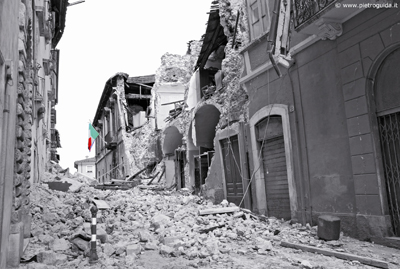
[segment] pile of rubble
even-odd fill
[[[84,268],[153,268],[144,265],[143,257],[152,254],[149,259],[174,257],[173,259],[183,261],[183,268],[193,267],[220,268],[263,268],[267,256],[270,263],[294,265],[304,268],[323,268],[317,266],[313,267],[309,261],[301,258],[296,258],[292,255],[301,255],[301,251],[279,247],[282,241],[334,248],[338,251],[348,251],[343,248],[344,240],[351,240],[342,236],[340,241],[325,242],[316,238],[316,227],[304,226],[272,218],[258,216],[247,210],[239,208],[225,200],[219,205],[213,205],[210,201],[204,200],[200,197],[191,195],[188,190],[174,191],[165,191],[135,188],[125,191],[99,191],[83,183],[78,190],[64,192],[49,189],[47,184],[34,185],[31,196],[32,206],[32,235],[29,246],[25,252],[22,268]],[[90,242],[91,202],[95,197],[108,203],[111,209],[99,210],[97,217],[97,246],[98,262],[94,265],[89,264]],[[223,264],[238,264],[234,257],[240,257],[240,262],[249,262],[243,267],[222,267]],[[339,260],[341,265],[335,268],[346,268],[349,264],[343,267],[343,261]],[[325,261],[332,258],[316,255]],[[260,267],[254,266],[258,262]]]

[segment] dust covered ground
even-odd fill
[[[156,269],[189,268],[367,268],[374,268],[355,261],[348,261],[280,246],[281,241],[296,243],[377,259],[388,262],[390,268],[400,268],[400,258],[399,250],[359,241],[342,235],[338,241],[324,242],[316,237],[316,227],[303,226],[271,218],[261,218],[249,212],[237,211],[231,214],[219,214],[199,216],[199,210],[235,206],[225,201],[219,205],[214,205],[208,201],[184,191],[168,191],[161,188],[149,189],[137,187],[126,191],[103,191],[94,189],[80,176],[70,176],[72,191],[64,192],[49,189],[47,184],[34,185],[31,193],[32,209],[32,236],[23,257],[20,268],[152,268]],[[91,201],[95,197],[106,201],[112,208],[98,212],[97,229],[97,247],[98,261],[94,264],[89,264],[90,243]],[[54,175],[48,174],[48,179],[53,180]]]

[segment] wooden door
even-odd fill
[[[244,196],[240,165],[241,163],[239,152],[238,135],[225,139],[221,140],[221,147],[222,155],[226,186],[227,200],[230,202],[235,203],[238,207],[241,202]]]

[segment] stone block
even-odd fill
[[[369,133],[370,134],[366,134],[350,138],[350,150],[352,156],[357,155],[374,152],[373,151],[373,147],[371,134]]]
[[[362,96],[355,99],[350,100],[345,102],[345,106],[346,118],[351,118],[353,117],[362,115],[367,113],[368,112],[368,108],[367,101],[365,96]]]
[[[67,256],[64,254],[56,253],[52,251],[45,251],[37,254],[37,260],[39,263],[43,263],[49,265],[55,265],[65,263],[67,260]]]
[[[140,242],[148,242],[150,239],[150,234],[148,232],[142,231],[140,232],[139,233],[139,238]]]
[[[64,239],[60,239],[56,238],[53,242],[52,247],[53,251],[65,251],[69,249],[70,247],[70,243]]]
[[[325,215],[323,215],[318,217],[318,232],[317,234],[320,239],[327,240],[338,240],[340,236],[340,218],[335,216]]]
[[[365,21],[361,22],[358,20],[352,20],[358,24],[349,27],[353,29],[347,29],[343,35],[339,38],[337,46],[337,50],[341,51],[356,44],[361,42],[369,37],[373,36],[374,34],[388,28],[392,24],[398,23],[398,19],[396,15],[392,16],[398,11],[395,7],[394,9],[380,9],[379,11],[375,9],[366,9],[370,12],[363,12],[363,17]],[[350,20],[345,23],[351,23]]]
[[[382,39],[385,46],[386,47],[393,44],[394,43],[400,42],[400,27],[399,23],[395,23],[395,24],[380,33],[380,35]]]
[[[165,255],[170,255],[174,252],[174,248],[164,245],[162,245],[160,249],[160,254]]]
[[[360,174],[371,174],[376,173],[376,170],[374,156],[373,152],[368,154],[359,155],[355,156],[352,156],[352,162],[353,174],[357,175]]]
[[[339,65],[340,67],[344,67],[354,63],[360,60],[360,54],[359,45],[357,44],[349,48],[338,54],[338,59]]]
[[[351,137],[364,134],[369,133],[371,132],[370,123],[368,113],[364,115],[355,117],[347,120],[348,133],[350,137]]]
[[[345,84],[360,78],[363,77],[363,69],[361,63],[361,61],[357,61],[357,62],[346,67],[341,70],[341,75],[343,84]]]
[[[365,40],[360,43],[361,53],[363,58],[369,58],[373,61],[380,53],[384,48],[384,46],[380,37],[379,34],[377,34]]]
[[[26,268],[27,269],[55,269],[58,267],[53,266],[45,265],[47,264],[37,263],[29,263]]]
[[[59,220],[59,216],[58,218],[57,214],[53,213],[46,213],[44,214],[43,214],[42,218],[43,222],[47,223],[48,224],[52,225],[56,224]]]
[[[115,249],[111,244],[107,243],[104,246],[104,254],[108,257],[112,255],[114,253],[115,253],[116,250]]]
[[[180,243],[183,237],[181,236],[172,236],[168,237],[164,237],[160,239],[161,243],[168,246],[173,247],[177,244]]]
[[[157,242],[147,242],[144,247],[146,251],[147,250],[157,250],[158,248],[157,244],[155,243]]]
[[[162,214],[157,214],[159,215],[155,215],[151,220],[151,227],[154,227],[156,229],[161,228],[159,227],[164,226],[166,225],[170,222],[170,218]]]
[[[374,215],[378,215],[382,214],[381,203],[380,196],[378,195],[356,195],[356,199],[357,213],[362,214]]]
[[[376,174],[363,174],[361,175],[356,175],[354,176],[355,194],[360,194],[364,195],[369,194],[379,194],[379,192],[378,179]]]
[[[361,240],[365,240],[370,239],[376,237],[383,238],[388,236],[392,236],[391,227],[391,223],[390,216],[385,215],[377,216],[366,215],[360,214],[356,214],[357,237]]]
[[[362,61],[363,67],[365,71],[366,74],[370,74],[369,73],[370,68],[373,63],[373,59],[372,61],[371,59],[367,57],[368,58],[364,58]]]
[[[90,242],[78,237],[76,238],[74,238],[71,242],[79,249],[83,251],[86,251],[90,249]]]
[[[141,245],[139,244],[134,244],[132,245],[128,245],[126,248],[126,252],[127,256],[129,256],[133,254],[140,254],[141,250]]]

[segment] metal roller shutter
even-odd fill
[[[269,216],[273,216],[278,218],[291,219],[289,191],[284,144],[284,136],[280,136],[271,139],[265,140],[262,150],[262,155],[264,175],[268,213]]]

